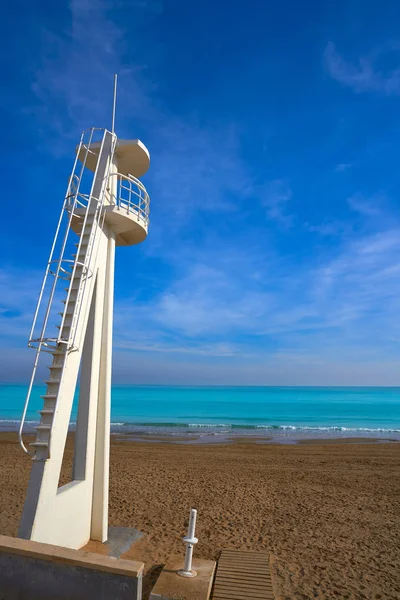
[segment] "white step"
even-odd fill
[[[38,411],[41,415],[54,415],[54,410],[52,409],[43,409]]]
[[[48,446],[48,442],[40,442],[36,441],[29,444],[29,445],[33,447],[37,447],[42,448],[40,447],[47,448]]]
[[[48,385],[52,384],[56,384],[60,383],[60,379],[56,379],[50,378],[50,379],[45,381],[46,384]]]
[[[47,400],[45,399],[52,400],[53,400],[57,398],[57,394],[46,394],[39,397],[43,398],[41,399]]]

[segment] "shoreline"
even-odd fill
[[[110,437],[111,444],[122,445],[144,445],[193,446],[237,446],[246,445],[283,447],[288,446],[305,446],[348,445],[352,444],[359,445],[379,445],[383,444],[396,445],[400,443],[400,439],[393,438],[367,437],[321,437],[301,439],[289,438],[280,439],[276,437],[256,436],[218,436],[208,435],[193,437],[159,434],[145,434],[139,435],[111,432]],[[0,430],[0,443],[17,443],[17,438],[15,430],[4,431]],[[34,432],[22,434],[28,444],[35,439]],[[68,434],[68,443],[73,443],[75,432],[70,430]]]
[[[192,426],[154,423],[111,423],[111,436],[115,439],[119,438],[139,443],[148,442],[158,443],[162,442],[167,443],[186,445],[209,445],[236,444],[242,442],[269,445],[273,444],[284,445],[327,443],[393,443],[400,442],[400,433],[399,429],[326,427],[286,426],[238,426],[197,424]],[[7,433],[17,433],[19,425],[18,419],[0,420],[0,435]],[[24,436],[35,435],[39,421],[25,421]],[[68,433],[73,434],[75,430],[75,423],[71,422]]]
[[[151,434],[145,435],[138,435],[111,433],[111,439],[118,443],[163,443],[163,444],[192,446],[199,445],[210,445],[217,446],[247,444],[264,445],[275,445],[279,446],[294,445],[358,444],[392,444],[400,443],[400,439],[395,438],[377,437],[320,437],[303,439],[299,439],[287,437],[283,438],[275,437],[239,436],[212,436],[212,435],[192,438],[184,437]]]

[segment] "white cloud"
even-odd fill
[[[37,272],[28,272],[23,269],[8,269],[4,268],[0,270],[0,335],[3,340],[18,339],[27,345],[28,337],[39,292],[42,275]]]
[[[276,221],[285,227],[288,227],[292,224],[293,216],[287,212],[287,206],[292,196],[292,191],[288,181],[281,179],[277,179],[268,182],[263,185],[259,192],[262,205],[266,208],[266,212],[269,219]]]
[[[388,73],[378,69],[378,59],[382,59],[387,52],[399,52],[400,48],[398,44],[390,44],[383,46],[366,56],[358,58],[358,63],[354,64],[346,61],[337,51],[333,43],[329,42],[326,47],[324,54],[324,60],[326,68],[332,78],[358,93],[367,92],[374,92],[389,96],[395,96],[400,95],[400,66],[392,69]]]
[[[243,227],[248,203],[257,198],[267,218],[286,229],[295,223],[291,208],[292,191],[288,181],[277,178],[255,186],[251,166],[242,159],[239,135],[234,125],[199,121],[192,115],[178,117],[154,100],[154,85],[144,63],[127,70],[122,66],[125,34],[109,17],[109,12],[125,5],[157,14],[154,3],[123,0],[111,6],[107,0],[71,2],[72,25],[67,40],[46,30],[43,34],[42,66],[36,74],[35,86],[43,127],[54,128],[54,139],[68,138],[68,153],[81,127],[109,124],[113,73],[118,70],[120,78],[117,131],[129,138],[144,130],[154,165],[146,179],[153,198],[151,235],[141,251],[169,265],[168,276],[161,281],[149,271],[145,299],[116,296],[114,345],[117,377],[129,377],[132,368],[142,367],[150,382],[155,366],[166,381],[171,373],[183,383],[190,381],[191,374],[204,382],[204,365],[211,381],[242,383],[272,382],[301,383],[337,383],[340,371],[350,378],[350,363],[362,374],[361,362],[375,361],[382,374],[399,351],[400,330],[396,323],[399,307],[399,232],[395,221],[378,233],[365,232],[356,234],[334,220],[315,225],[305,223],[305,230],[327,236],[342,235],[334,247],[328,244],[314,255],[294,246],[279,258],[270,248],[265,223],[248,231]],[[2,340],[15,334],[25,344],[42,275],[5,271],[0,279],[0,323]],[[389,94],[395,83],[374,70],[371,56],[354,69],[339,56],[332,44],[326,51],[327,67],[332,77],[358,91],[374,90]],[[379,215],[382,226],[381,196],[353,195],[348,204],[368,224]],[[131,273],[133,249],[126,249],[119,259],[120,273]],[[226,214],[237,215],[236,230],[224,221]],[[336,166],[338,173],[352,167],[348,162]],[[129,23],[137,34],[136,23]]]
[[[343,234],[349,231],[350,227],[347,223],[335,220],[327,221],[323,223],[315,225],[305,222],[304,226],[308,232],[317,233],[323,236],[338,236]]]
[[[355,165],[352,163],[340,163],[336,165],[335,170],[337,172],[344,172],[352,168]]]
[[[274,381],[278,383],[361,383],[356,374],[362,372],[362,364],[373,380],[373,373],[387,373],[387,366],[400,356],[400,326],[397,319],[400,309],[400,228],[394,228],[344,241],[331,258],[327,254],[311,257],[303,263],[282,258],[278,260],[272,255],[243,254],[233,241],[227,245],[225,253],[210,245],[199,249],[177,265],[180,269],[160,289],[145,300],[116,297],[114,341],[117,381],[129,379],[128,364],[154,366],[157,370],[154,381],[168,381],[168,377],[184,383],[199,375],[200,364],[204,370],[204,381],[218,382],[218,364],[236,364],[238,370],[231,382],[246,383],[252,375],[252,383]],[[25,344],[40,283],[38,274],[3,270],[0,276],[1,309],[0,320],[2,347],[18,340],[22,348]],[[234,368],[221,366],[219,383]],[[177,366],[171,366],[170,375],[164,373],[164,364],[180,365],[181,375]],[[309,378],[303,380],[297,365],[302,365]],[[333,373],[341,371],[347,375],[334,381]],[[140,381],[144,373],[135,371],[134,381]],[[355,365],[355,376],[351,381],[350,365]]]
[[[366,197],[360,193],[356,193],[348,199],[348,203],[350,208],[354,211],[359,213],[364,216],[369,217],[376,217],[382,214],[383,210],[387,202],[384,195],[377,195],[370,197]]]

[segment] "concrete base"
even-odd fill
[[[177,571],[183,568],[184,559],[183,556],[174,556],[169,559],[155,585],[150,596],[150,600],[208,600],[210,596],[216,564],[214,561],[198,559],[193,559],[193,569],[197,572],[197,576],[192,578],[185,578],[177,575]]]
[[[8,537],[0,535],[0,600],[86,600],[90,599],[101,600],[142,600],[142,577],[144,565],[140,562],[124,560],[61,547]]]

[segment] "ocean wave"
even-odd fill
[[[392,428],[378,428],[356,427],[332,426],[306,426],[284,425],[273,426],[269,425],[256,425],[255,428],[258,429],[276,429],[294,431],[332,431],[351,432],[355,431],[372,432],[383,432],[400,433],[400,429]]]
[[[263,431],[271,433],[316,433],[324,433],[363,434],[400,434],[400,428],[396,427],[371,427],[311,425],[266,424],[211,423],[191,422],[145,422],[111,421],[111,430],[117,429],[132,432],[130,431],[170,430],[177,429],[181,432],[186,429],[189,432],[195,430],[205,430],[204,433],[214,430],[220,433],[224,430],[229,430],[233,433],[238,432],[251,431],[254,433]],[[13,431],[17,430],[20,422],[20,419],[13,419],[0,419],[0,429]],[[25,429],[33,428],[41,421],[37,420],[28,420],[25,423]],[[70,428],[74,429],[76,425],[76,421],[71,421]]]
[[[231,424],[225,424],[217,423],[213,424],[195,423],[189,423],[187,426],[190,428],[231,428],[234,426]]]
[[[269,431],[294,432],[353,432],[380,433],[400,433],[400,428],[364,427],[328,426],[321,425],[321,426],[264,424],[250,424],[222,423],[168,422],[164,423],[156,422],[148,422],[144,423],[138,422],[125,422],[116,425],[122,425],[127,428],[148,429],[186,429],[191,430],[195,429],[216,430],[228,429],[233,431],[238,430],[250,430],[255,432],[261,430]]]

